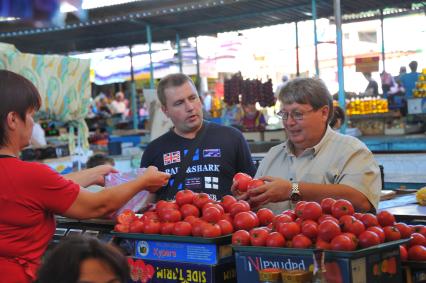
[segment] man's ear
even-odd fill
[[[161,109],[164,114],[169,118],[170,118],[168,114],[168,111],[166,106],[165,105],[161,105]]]
[[[9,112],[7,115],[6,119],[7,125],[10,129],[16,129],[17,125],[17,119],[19,119],[19,118],[16,112]]]

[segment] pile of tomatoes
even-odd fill
[[[337,200],[330,198],[323,199],[321,203],[301,201],[297,203],[294,210],[287,210],[278,215],[274,215],[270,209],[262,208],[255,212],[251,210],[249,203],[243,200],[238,200],[230,195],[225,195],[220,202],[212,200],[206,193],[195,193],[189,190],[182,190],[177,193],[174,201],[159,201],[153,209],[138,217],[131,210],[126,210],[117,217],[117,223],[114,230],[118,232],[190,236],[212,238],[232,234],[232,245],[298,248],[319,248],[328,250],[349,251],[365,248],[386,242],[411,238],[407,244],[400,246],[402,260],[426,261],[426,227],[422,225],[408,225],[402,222],[396,223],[394,216],[386,211],[381,211],[376,215],[369,213],[355,213],[352,205],[349,201],[342,199]],[[246,183],[239,181],[239,186],[251,188],[249,179]],[[253,187],[260,184],[255,180]]]

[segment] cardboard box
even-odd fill
[[[399,245],[407,240],[399,240],[352,252],[325,251],[325,258],[326,276],[327,282],[362,283],[370,282],[385,283],[398,283],[402,282],[402,274],[399,250]],[[244,282],[257,283],[259,278],[258,271],[267,268],[276,268],[288,270],[313,270],[313,249],[267,248],[269,247],[242,247],[234,246],[238,282]]]
[[[233,260],[214,265],[208,265],[167,261],[147,260],[129,258],[128,260],[131,272],[131,282],[154,283],[160,282],[163,283],[231,283],[236,282],[236,274],[235,263]]]

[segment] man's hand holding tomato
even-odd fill
[[[249,203],[254,207],[262,205],[267,203],[284,201],[289,199],[291,188],[291,183],[287,180],[280,178],[268,176],[265,176],[258,179],[265,181],[265,184],[251,189],[247,191]]]

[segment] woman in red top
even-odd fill
[[[84,187],[94,184],[103,184],[104,176],[115,171],[111,166],[105,165],[61,176],[44,164],[20,161],[17,157],[21,149],[29,145],[33,126],[33,115],[40,108],[41,98],[37,90],[31,82],[23,77],[10,71],[0,70],[0,232],[0,266],[1,282],[7,283],[18,282],[34,282],[36,272],[43,254],[55,230],[55,214],[77,219],[83,219],[100,217],[108,214],[118,209],[143,188],[153,192],[167,184],[170,175],[159,171],[154,167],[149,167],[142,176],[130,182],[95,193],[84,190],[80,190],[80,186]]]

